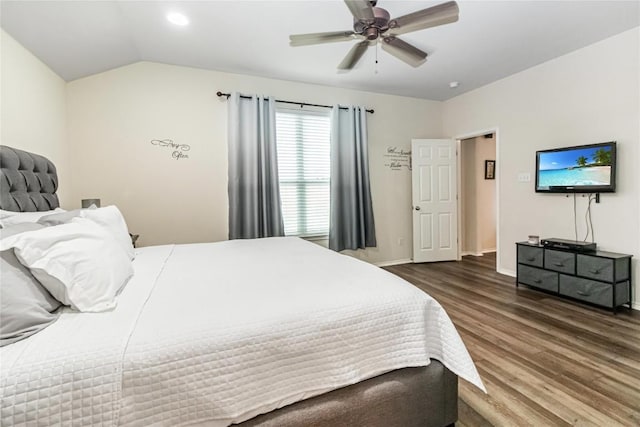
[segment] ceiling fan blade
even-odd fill
[[[314,33],[304,34],[289,35],[291,46],[300,46],[334,42],[347,41],[353,40],[355,33],[352,31],[337,31],[333,32]]]
[[[393,19],[389,23],[389,35],[397,35],[455,22],[458,20],[459,9],[456,1],[450,1],[432,7],[421,10]]]
[[[424,62],[428,54],[410,44],[396,37],[389,36],[382,39],[382,48],[387,52],[410,65],[416,68]]]
[[[372,7],[368,0],[344,0],[347,6],[350,10],[355,19],[362,20],[373,20],[375,19]]]
[[[344,57],[343,61],[339,64],[338,69],[343,70],[351,70],[358,62],[364,54],[369,46],[369,41],[365,40],[353,46],[346,56]]]

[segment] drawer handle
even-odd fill
[[[542,283],[542,280],[541,279],[537,279],[533,281],[535,282],[534,283],[538,284]]]
[[[596,274],[600,274],[601,269],[600,271],[600,269],[596,269],[594,270],[590,270],[589,269],[590,273],[598,275]]]
[[[531,262],[535,261],[535,257],[531,257],[527,258],[527,261]]]
[[[591,294],[590,292],[582,291],[577,291],[577,295],[578,294],[582,296],[590,296]]]
[[[554,262],[554,266],[560,267],[564,267],[564,264],[560,262],[556,262],[555,264]]]

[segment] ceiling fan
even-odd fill
[[[299,46],[353,40],[361,40],[358,44],[354,45],[339,65],[337,69],[346,70],[351,70],[358,62],[364,54],[369,46],[374,45],[379,41],[384,50],[415,68],[426,61],[427,53],[404,41],[396,36],[407,33],[458,21],[458,4],[454,1],[450,1],[396,18],[391,19],[389,13],[384,9],[376,7],[377,0],[344,0],[349,9],[354,17],[353,31],[340,31],[290,35],[290,46]]]

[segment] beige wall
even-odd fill
[[[67,88],[70,147],[73,172],[84,179],[73,182],[73,207],[77,206],[81,198],[98,197],[105,204],[117,204],[122,210],[132,232],[141,234],[140,241],[143,245],[224,240],[228,236],[227,165],[227,102],[215,95],[217,90],[264,94],[283,99],[323,104],[361,104],[376,110],[368,118],[370,167],[378,247],[358,252],[358,256],[374,263],[411,259],[411,178],[408,169],[397,171],[385,167],[387,146],[410,150],[410,139],[441,137],[441,102],[378,94],[146,62],[142,62],[71,82]],[[151,139],[172,139],[175,143],[191,145],[188,159],[173,160],[169,150],[150,145]]]
[[[479,236],[477,249],[480,253],[484,253],[492,251],[496,249],[496,183],[495,179],[492,180],[484,179],[485,160],[495,160],[496,156],[496,148],[495,137],[489,138],[482,136],[476,138],[475,152],[476,164],[476,179],[478,183],[477,201],[478,209],[477,227]]]
[[[475,138],[461,140],[460,149],[460,163],[461,169],[460,173],[461,179],[460,192],[461,240],[460,238],[462,255],[477,254],[477,248],[478,244],[476,220],[478,215],[477,211],[476,164],[475,150],[476,142]]]
[[[496,149],[495,138],[488,138],[482,137],[463,139],[460,144],[461,170],[460,200],[461,230],[461,249],[462,255],[481,255],[496,249],[496,201],[495,180],[484,179],[485,160],[495,160]]]
[[[638,216],[640,208],[640,178],[638,164],[640,158],[639,55],[640,30],[636,28],[447,101],[443,105],[444,133],[451,136],[468,135],[480,130],[498,128],[499,150],[497,157],[499,184],[499,266],[503,271],[513,273],[516,266],[515,242],[525,240],[530,233],[546,237],[574,238],[573,200],[562,195],[538,194],[534,192],[535,151],[541,149],[618,140],[618,191],[614,194],[603,194],[601,203],[592,207],[596,241],[601,249],[634,254],[634,294],[637,302],[640,281],[637,260],[640,256],[640,234]],[[579,239],[583,238],[586,230],[583,219],[587,198],[578,197],[578,219]],[[532,182],[518,182],[517,177],[520,172],[531,173]]]
[[[0,70],[0,143],[44,155],[51,159],[57,165],[60,183],[59,194],[62,205],[70,201],[71,172],[68,161],[68,150],[66,128],[66,106],[65,83],[62,79],[5,32],[0,30],[1,59]]]

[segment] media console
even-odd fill
[[[579,250],[553,249],[540,245],[523,242],[517,242],[517,270],[516,287],[522,284],[558,295],[612,309],[614,313],[619,306],[627,304],[631,310],[632,292],[631,255],[600,251],[584,252]]]
[[[540,242],[543,247],[550,249],[556,249],[573,251],[578,252],[595,252],[597,248],[596,243],[589,242],[585,242],[570,240],[554,238],[550,238],[548,239],[542,239]]]

